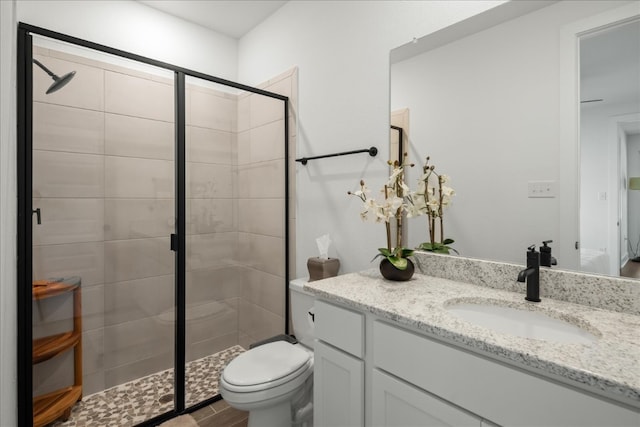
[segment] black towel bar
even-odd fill
[[[379,150],[375,147],[371,147],[367,149],[356,150],[338,153],[309,157],[303,157],[295,160],[298,162],[300,162],[305,166],[309,160],[319,159],[324,158],[340,156],[367,152],[371,157],[375,157]]]

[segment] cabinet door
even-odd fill
[[[468,426],[481,427],[481,420],[460,409],[417,388],[375,369],[372,378],[372,414],[374,426],[407,427],[454,426],[459,427]]]
[[[364,416],[364,362],[354,357],[332,347],[318,340],[315,345],[314,352],[314,424],[318,427],[350,427],[363,426]]]

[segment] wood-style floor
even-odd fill
[[[620,275],[623,277],[636,278],[640,278],[640,262],[638,262],[628,261],[620,271]]]
[[[247,427],[248,423],[248,412],[241,411],[231,407],[223,400],[220,400],[197,411],[191,414],[198,424],[199,427]]]

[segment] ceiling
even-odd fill
[[[219,0],[138,0],[139,2],[158,10],[210,29],[236,39],[240,38],[264,20],[288,1],[281,0],[235,0],[231,1]]]

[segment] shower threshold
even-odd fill
[[[98,426],[121,427],[130,427],[169,411],[173,408],[173,382],[174,374],[173,369],[168,369],[86,396],[73,407],[70,418],[65,422],[58,421],[52,424],[53,427],[94,427]],[[186,407],[194,405],[218,394],[218,380],[220,372],[234,357],[245,351],[241,346],[236,345],[217,353],[191,362],[186,363],[186,381],[185,385]]]

